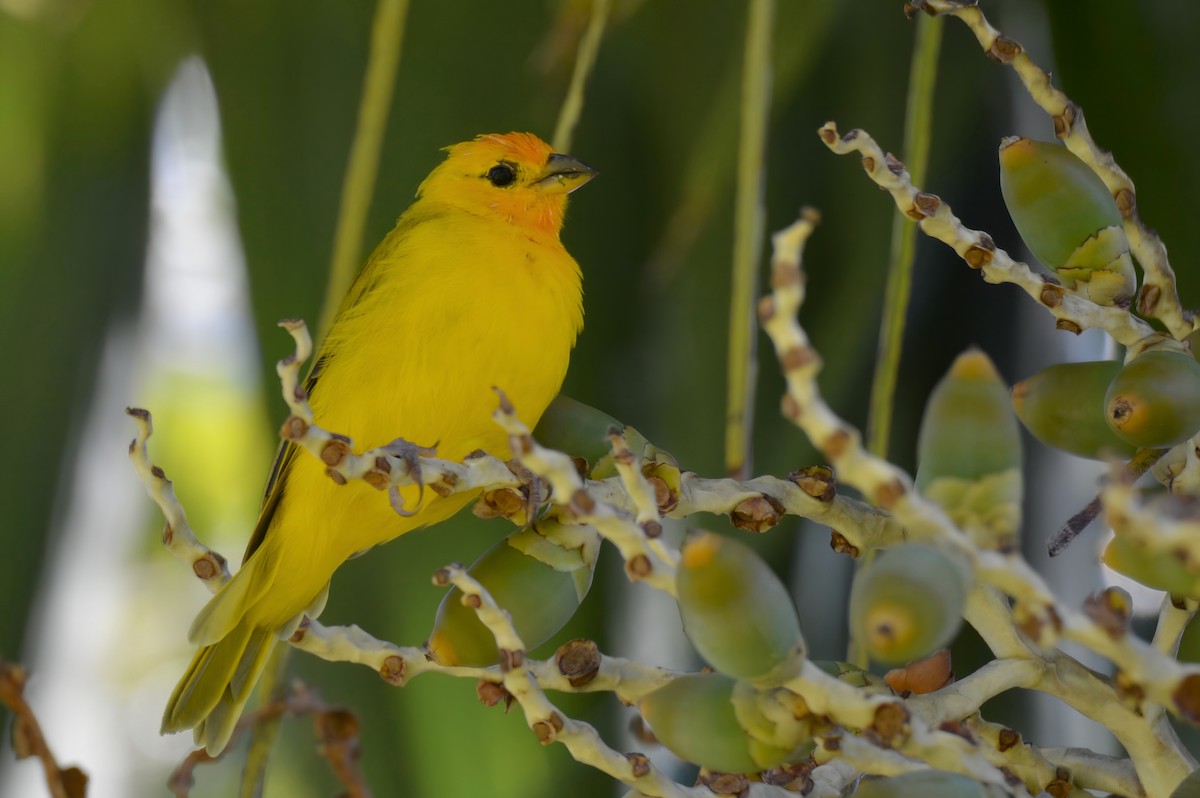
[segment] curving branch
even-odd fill
[[[183,507],[175,493],[172,483],[160,467],[151,463],[146,442],[153,433],[152,417],[148,411],[140,408],[126,408],[125,413],[135,420],[139,432],[129,445],[129,457],[141,482],[164,516],[163,543],[170,553],[190,567],[192,572],[211,592],[216,593],[231,577],[226,558],[200,542],[191,527]]]
[[[1074,154],[1090,166],[1104,182],[1114,197],[1123,219],[1123,225],[1131,250],[1144,271],[1144,280],[1138,295],[1137,308],[1140,315],[1161,320],[1173,337],[1181,340],[1197,327],[1196,315],[1181,308],[1174,272],[1169,262],[1165,245],[1154,231],[1144,224],[1138,214],[1134,184],[1110,153],[1100,148],[1092,138],[1087,128],[1082,108],[1054,86],[1049,75],[1033,62],[1020,44],[993,27],[975,3],[965,3],[954,0],[912,0],[905,3],[906,14],[922,11],[934,16],[949,15],[959,19],[972,31],[984,52],[990,57],[1013,68],[1030,96],[1053,121],[1055,133]]]
[[[1117,696],[1151,713],[1157,704],[1182,717],[1196,720],[1200,694],[1200,667],[1180,663],[1122,629],[1116,634],[1088,615],[1058,602],[1040,576],[1019,556],[980,550],[950,522],[942,511],[912,490],[912,481],[902,470],[865,452],[859,432],[836,416],[822,400],[816,381],[822,362],[795,317],[805,296],[801,252],[819,217],[807,209],[796,223],[776,234],[771,294],[760,305],[760,319],[774,345],[787,380],[784,414],[800,427],[837,470],[840,478],[892,513],[912,537],[959,553],[970,562],[978,585],[993,588],[1015,600],[1011,612],[1004,601],[977,601],[968,607],[969,618],[987,639],[1012,640],[1028,639],[1027,656],[1042,658],[1052,665],[1034,687],[1065,699],[1075,708],[1109,727],[1129,752],[1147,793],[1166,796],[1192,768],[1194,762],[1176,741],[1168,739],[1135,711],[1129,711],[1114,699],[1114,690],[1055,647],[1062,640],[1072,640],[1108,658],[1121,670]],[[1020,655],[1019,648],[1005,642],[1006,656]]]
[[[1055,317],[1058,328],[1077,333],[1094,327],[1103,329],[1120,344],[1130,346],[1153,334],[1153,328],[1118,307],[1097,305],[1079,294],[1067,291],[1052,278],[1034,273],[1027,264],[1015,260],[1004,250],[997,247],[989,234],[966,227],[943,199],[914,187],[903,163],[883,151],[871,136],[861,129],[854,129],[841,136],[835,123],[829,121],[817,131],[821,139],[836,154],[859,153],[863,168],[874,182],[890,194],[901,213],[917,222],[923,232],[951,247],[971,268],[978,269],[987,282],[1016,284]]]
[[[798,251],[817,220],[812,212],[777,237],[772,296],[762,303],[763,323],[781,355],[789,386],[783,408],[821,448],[843,479],[879,504],[880,510],[839,494],[830,468],[804,468],[786,478],[706,479],[682,470],[652,446],[640,457],[616,429],[609,432],[617,477],[585,481],[568,455],[540,446],[502,394],[495,420],[508,432],[516,459],[511,464],[481,453],[460,463],[438,460],[432,452],[400,441],[356,455],[352,441],[317,425],[299,382],[299,368],[312,349],[302,322],[286,322],[298,348],[278,365],[283,391],[292,413],[281,434],[324,462],[331,480],[361,479],[392,495],[404,484],[445,492],[520,489],[538,482],[549,485],[550,513],[564,523],[591,525],[621,550],[628,574],[672,595],[679,552],[660,537],[661,519],[703,512],[729,514],[735,522],[758,531],[791,513],[830,524],[839,550],[852,553],[919,538],[958,551],[969,560],[979,581],[966,615],[1003,660],[933,694],[903,700],[847,684],[807,662],[782,687],[822,720],[817,737],[821,745],[813,762],[798,771],[781,771],[779,784],[802,783],[819,795],[834,795],[852,771],[885,774],[929,767],[961,772],[1010,792],[1007,772],[1034,786],[1060,776],[1049,757],[1033,749],[1008,754],[977,719],[974,734],[946,728],[974,714],[985,700],[1017,686],[1054,694],[1115,731],[1145,779],[1144,762],[1155,768],[1146,790],[1164,788],[1191,762],[1150,722],[1156,707],[1186,714],[1197,669],[1178,665],[1163,649],[1137,641],[1060,604],[1023,559],[977,549],[938,509],[911,491],[911,481],[901,470],[864,452],[858,434],[825,405],[814,382],[821,362],[793,317],[804,296]],[[502,665],[485,668],[442,666],[429,660],[422,649],[380,641],[357,627],[328,627],[307,619],[291,639],[292,645],[329,660],[364,664],[397,687],[430,670],[477,681],[484,702],[517,701],[543,742],[563,741],[575,757],[634,787],[640,795],[694,796],[729,787],[714,773],[700,787],[684,788],[663,777],[642,754],[623,755],[609,748],[592,727],[561,715],[544,691],[607,691],[632,704],[680,674],[602,654],[590,641],[572,641],[546,661],[529,660],[507,616],[461,566],[439,572],[439,583],[456,585],[498,640]],[[168,480],[149,461],[146,445],[152,427],[145,411],[133,414],[140,427],[133,448],[135,466],[171,523],[187,531],[186,563],[209,552],[193,535]],[[1061,639],[1076,640],[1112,659],[1124,672],[1121,691],[1052,647]],[[783,795],[776,783],[746,786],[751,796]],[[1110,767],[1109,783],[1128,773]],[[1011,610],[1001,593],[1017,600]]]
[[[12,746],[17,759],[36,757],[41,765],[50,798],[84,798],[88,779],[83,770],[75,766],[65,767],[60,766],[50,749],[36,716],[23,695],[28,674],[18,665],[0,659],[0,705],[7,707],[12,714],[11,734]]]

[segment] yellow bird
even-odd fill
[[[340,307],[308,381],[315,418],[326,429],[351,436],[359,451],[400,438],[437,449],[438,456],[456,462],[478,448],[504,458],[512,457],[505,434],[491,419],[498,400],[493,386],[503,389],[526,423],[534,424],[559,390],[583,319],[581,270],[559,240],[569,193],[592,178],[596,172],[576,159],[558,154],[533,134],[486,135],[447,148],[448,156],[420,185],[416,200],[374,251]],[[195,740],[213,754],[223,750],[276,641],[291,635],[303,616],[321,612],[334,569],[351,556],[411,530],[446,519],[474,498],[474,493],[440,498],[425,492],[417,514],[405,518],[392,511],[386,495],[358,481],[336,486],[316,459],[287,444],[276,461],[259,520],[239,572],[203,607],[190,628],[189,639],[201,647],[168,701],[162,724],[163,733],[194,729]],[[401,490],[408,507],[417,505],[415,488]]]

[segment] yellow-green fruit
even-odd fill
[[[786,688],[776,687],[763,689],[749,682],[739,680],[734,683],[731,699],[738,722],[750,739],[749,751],[755,762],[777,760],[795,761],[808,755],[814,747],[813,730],[825,721],[812,713],[802,697]]]
[[[1095,361],[1053,365],[1015,385],[1012,390],[1012,402],[1017,416],[1033,436],[1043,443],[1079,456],[1094,459],[1114,458],[1129,459],[1137,449],[1116,435],[1105,420],[1105,397],[1109,386],[1122,367],[1119,361]]]
[[[1009,392],[987,355],[975,348],[961,354],[932,392],[926,406],[919,437],[916,486],[923,495],[941,506],[959,527],[969,532],[979,544],[991,548],[1006,548],[1014,543],[1020,522],[1022,489],[1020,432],[1010,405]]]
[[[610,454],[610,446],[606,432],[611,428],[621,429],[623,425],[607,414],[582,402],[560,394],[551,403],[539,421],[532,434],[541,445],[583,458],[594,467],[598,461]]]
[[[684,675],[673,680],[641,700],[639,710],[659,741],[682,759],[707,768],[728,773],[750,773],[781,764],[800,756],[803,745],[784,747],[773,746],[752,737],[740,723],[734,702],[735,680],[718,673]]]
[[[698,532],[683,543],[676,579],[677,599],[685,632],[702,657],[720,672],[739,678],[753,678],[767,674],[786,660],[798,666],[804,647],[799,621],[789,592],[770,568],[748,547],[735,540],[708,532]]]
[[[1168,448],[1186,440],[1200,430],[1200,363],[1186,353],[1164,350],[1152,350],[1143,353],[1125,365],[1111,382],[1105,398],[1105,418],[1115,434],[1128,443],[1138,447],[1155,448]]]
[[[1120,213],[1113,197],[1101,179],[1082,161],[1061,145],[1015,137],[1002,142],[999,156],[1002,194],[1018,231],[1034,256],[1054,270],[1068,289],[1076,289],[1077,280],[1090,298],[1100,304],[1120,303],[1131,298],[1135,285],[1135,276]]]
[[[977,479],[1021,465],[1021,454],[1019,430],[1009,404],[1009,392],[989,358],[981,350],[971,348],[959,356],[932,392],[926,405],[918,443],[919,468],[916,483],[919,490],[939,477],[948,476],[965,479]]]
[[[1186,627],[1180,639],[1177,658],[1180,662],[1195,663],[1200,663],[1200,615],[1193,615]]]
[[[592,528],[580,526],[565,527],[549,521],[541,522],[513,533],[493,546],[471,565],[467,572],[485,587],[500,607],[509,612],[518,635],[528,648],[535,648],[559,631],[572,617],[589,589],[599,547],[599,537]],[[430,656],[441,665],[488,666],[498,662],[499,656],[493,635],[479,620],[474,610],[462,604],[462,592],[453,587],[443,598],[438,609],[433,630],[426,644]]]
[[[1112,537],[1101,555],[1102,562],[1113,570],[1154,589],[1165,591],[1174,596],[1189,598],[1200,598],[1200,572],[1189,567],[1187,561],[1173,551],[1152,551],[1140,542],[1122,535]]]
[[[560,393],[550,404],[532,434],[541,445],[585,460],[590,468],[590,476],[597,480],[617,475],[613,462],[612,449],[608,434],[611,429],[619,430],[624,437],[629,450],[640,457],[647,444],[645,439],[636,429],[624,425],[604,412]]]
[[[871,778],[862,780],[854,794],[854,798],[939,798],[998,798],[1007,794],[998,787],[977,782],[963,775],[933,770],[920,770],[885,778]]]
[[[968,586],[968,574],[965,566],[939,550],[923,544],[909,544],[880,552],[875,559],[856,573],[852,584],[849,607],[850,622],[856,639],[862,644],[872,659],[890,665],[903,664],[925,656],[951,642],[960,630]]]

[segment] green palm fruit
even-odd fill
[[[728,774],[755,772],[803,757],[811,746],[811,737],[806,728],[787,729],[781,736],[757,707],[753,689],[717,672],[681,676],[644,697],[639,704],[639,710],[659,741],[683,760]],[[794,732],[794,739],[768,742],[746,730],[747,725],[767,737],[786,737],[788,731]]]
[[[1111,569],[1151,588],[1165,591],[1174,596],[1189,598],[1200,598],[1200,573],[1183,558],[1173,551],[1151,551],[1143,543],[1124,535],[1116,535],[1108,542],[1101,556],[1101,561]]]
[[[1096,361],[1092,362],[1055,364],[1013,386],[1012,401],[1017,416],[1033,436],[1045,444],[1085,458],[1102,459],[1110,457],[1129,460],[1137,448],[1119,438],[1104,420],[1105,395],[1113,379],[1123,366],[1119,361]]]
[[[1005,550],[1014,547],[1021,518],[1022,481],[1020,433],[1010,405],[1008,390],[987,355],[973,347],[960,355],[934,389],[927,403],[919,436],[916,488],[927,498],[941,506],[953,521],[983,547]]]
[[[925,656],[951,642],[961,627],[968,586],[968,568],[942,551],[924,544],[908,544],[883,551],[854,575],[849,604],[850,623],[855,637],[874,660],[891,665],[902,664]]]
[[[1200,663],[1200,615],[1193,615],[1184,630],[1179,642],[1177,658],[1180,662],[1193,663]],[[1196,798],[1200,798],[1199,793]]]
[[[1105,418],[1116,435],[1131,445],[1149,448],[1168,448],[1186,440],[1200,430],[1200,363],[1187,353],[1168,350],[1151,350],[1142,353],[1123,367],[1112,381],[1105,397]]]
[[[863,779],[854,794],[854,798],[907,798],[912,795],[924,798],[998,798],[1007,794],[998,786],[986,785],[959,774],[933,770],[920,770],[885,778]]]
[[[493,546],[469,567],[468,573],[485,587],[500,607],[508,611],[518,634],[529,649],[536,647],[558,632],[574,614],[590,587],[600,543],[599,535],[591,527],[561,524],[552,520],[542,520],[511,534]],[[478,619],[473,609],[463,605],[461,592],[453,587],[443,598],[437,611],[433,630],[426,644],[430,656],[441,665],[485,666],[497,663],[499,656],[493,635]]]
[[[600,479],[615,475],[608,433],[610,429],[622,430],[630,450],[639,454],[647,444],[643,436],[631,427],[626,427],[604,412],[559,393],[547,408],[533,432],[533,436],[541,445],[564,452],[569,455],[581,457],[589,464],[593,478]]]
[[[800,758],[811,752],[814,726],[819,719],[810,712],[802,697],[784,688],[761,689],[749,682],[739,680],[734,683],[731,699],[738,722],[751,740],[750,752],[757,762],[777,758],[780,752],[785,752],[787,762]]]
[[[1122,219],[1113,196],[1100,178],[1082,161],[1061,145],[1022,138],[1010,138],[1002,141],[999,153],[1001,188],[1005,203],[1022,238],[1035,257],[1054,270],[1066,288],[1083,292],[1093,301],[1101,305],[1124,304],[1132,297],[1136,282],[1127,239],[1122,228]]]
[[[698,532],[684,541],[676,577],[677,599],[685,632],[701,656],[720,672],[738,678],[750,679],[768,674],[785,662],[798,666],[804,653],[804,644],[798,618],[789,592],[767,564],[748,547],[738,541],[709,532]]]

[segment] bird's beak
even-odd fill
[[[568,193],[581,186],[598,174],[596,170],[576,159],[566,155],[555,153],[549,156],[546,166],[541,173],[536,183],[542,190],[552,193]]]

